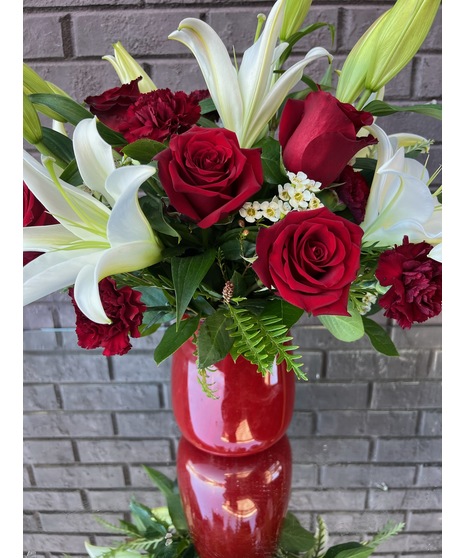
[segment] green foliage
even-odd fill
[[[164,494],[168,506],[159,508],[150,508],[132,499],[130,503],[131,522],[120,520],[117,526],[97,518],[99,522],[110,529],[126,536],[124,541],[112,547],[97,547],[86,542],[85,547],[90,558],[199,558],[190,537],[176,480],[172,480],[162,473],[147,466],[142,466],[150,481]],[[272,558],[369,558],[378,546],[400,532],[404,527],[403,523],[396,524],[389,522],[368,541],[362,542],[349,541],[328,548],[328,532],[324,520],[318,515],[317,520],[317,527],[314,534],[304,528],[292,512],[288,512],[283,521],[277,547]]]
[[[380,100],[373,100],[362,109],[369,112],[376,116],[385,116],[397,113],[398,112],[413,112],[441,120],[442,118],[442,105],[437,103],[421,104],[410,106],[394,106]]]

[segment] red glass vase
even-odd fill
[[[286,432],[292,417],[295,392],[295,373],[287,372],[285,363],[274,364],[271,372],[264,376],[257,371],[257,367],[242,357],[235,362],[230,355],[209,369],[209,382],[215,395],[215,399],[207,396],[199,383],[194,344],[190,339],[173,354],[171,369],[171,389],[173,413],[181,434],[190,442],[201,450],[218,455],[237,456],[256,453],[267,449],[279,440]]]
[[[180,440],[177,459],[177,477],[180,494],[192,542],[201,558],[271,558],[276,549],[283,520],[287,512],[291,490],[292,464],[291,448],[286,435],[265,451],[249,456],[233,457],[218,456],[201,451],[184,438]]]

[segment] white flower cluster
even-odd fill
[[[366,315],[371,309],[372,305],[377,301],[377,297],[373,294],[368,292],[363,296],[362,301],[362,306],[360,310],[360,314],[362,315]]]
[[[301,211],[302,210],[315,209],[324,206],[314,192],[320,191],[321,183],[308,178],[306,174],[302,172],[295,173],[287,172],[290,182],[283,185],[278,185],[278,196],[274,196],[271,201],[257,202],[259,201],[246,202],[239,211],[240,215],[249,223],[253,223],[261,218],[265,218],[273,222],[276,222],[283,218],[288,212],[295,210]]]

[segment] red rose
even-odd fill
[[[46,209],[43,205],[34,195],[29,189],[27,185],[23,182],[23,227],[34,226],[42,226],[46,225],[57,224],[58,222]],[[42,254],[41,252],[23,252],[23,266]]]
[[[174,134],[180,134],[188,130],[198,121],[201,111],[197,93],[187,95],[184,91],[173,92],[168,89],[159,89],[141,95],[127,110],[124,124],[119,128],[126,140],[130,143],[142,138],[147,138],[161,142]]]
[[[104,348],[103,355],[108,356],[126,354],[132,347],[129,341],[129,336],[136,338],[141,336],[138,328],[141,324],[146,307],[141,301],[141,293],[126,286],[118,289],[114,280],[110,278],[105,278],[99,284],[99,290],[104,310],[113,323],[109,324],[99,324],[92,321],[84,315],[75,302],[73,287],[68,291],[76,313],[76,331],[79,346],[86,349]]]
[[[440,313],[442,308],[442,264],[427,256],[433,247],[426,242],[410,243],[405,235],[402,245],[386,251],[381,254],[375,274],[381,285],[392,287],[377,301],[386,310],[384,315],[397,321],[402,328],[409,329],[414,322],[421,323]]]
[[[207,228],[236,211],[253,195],[260,190],[263,180],[263,172],[261,162],[261,150],[240,148],[237,137],[233,132],[223,128],[203,128],[195,126],[184,134],[172,137],[168,148],[156,155],[160,180],[172,205],[177,211],[193,220],[201,228]]]
[[[129,83],[121,86],[110,89],[99,95],[95,96],[89,96],[84,100],[89,106],[90,112],[96,116],[103,124],[116,131],[120,132],[122,127],[126,126],[126,115],[128,107],[134,103],[141,95],[137,85],[141,78],[137,78]]]
[[[336,182],[342,184],[335,189],[339,198],[347,207],[354,218],[354,220],[358,225],[363,221],[365,214],[366,206],[370,190],[366,181],[361,173],[354,171],[350,165],[347,165]]]
[[[257,258],[252,267],[267,288],[275,287],[279,295],[285,300],[313,315],[349,315],[347,308],[350,285],[355,280],[360,263],[361,240],[364,231],[357,225],[323,207],[315,210],[299,211],[291,211],[280,221],[267,228],[261,228],[257,236],[256,247]]]
[[[353,156],[364,147],[377,143],[376,139],[370,135],[366,137],[356,137],[362,126],[373,123],[373,117],[370,113],[356,110],[353,106],[347,103],[342,103],[329,93],[321,91],[309,93],[305,100],[288,100],[283,110],[279,128],[279,141],[282,147],[283,161],[287,170],[295,173],[302,171],[307,174],[308,178],[321,182],[323,188],[333,183]]]

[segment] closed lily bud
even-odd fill
[[[29,98],[24,92],[23,95],[23,135],[26,141],[32,145],[35,145],[41,142],[43,137],[41,124],[37,112]]]
[[[112,45],[114,49],[114,56],[110,55],[103,56],[102,58],[111,63],[119,78],[122,84],[130,83],[133,80],[142,77],[142,80],[139,81],[138,86],[140,93],[145,93],[156,90],[157,88],[149,76],[127,51],[125,50],[120,41]]]
[[[413,58],[423,43],[430,30],[439,8],[441,0],[397,0],[394,6],[377,19],[360,39],[349,54],[342,69],[336,93],[336,97],[343,102],[353,102],[358,95],[364,90],[367,95],[379,90],[396,76]]]
[[[312,3],[312,0],[286,0],[283,23],[279,37],[280,41],[285,41],[295,33],[299,31],[308,13]]]
[[[36,72],[26,64],[23,62],[23,92],[25,95],[36,94],[53,94],[68,97],[70,96],[57,86],[45,80]],[[66,119],[51,109],[43,105],[40,105],[40,112],[53,119],[59,122],[66,122]]]

